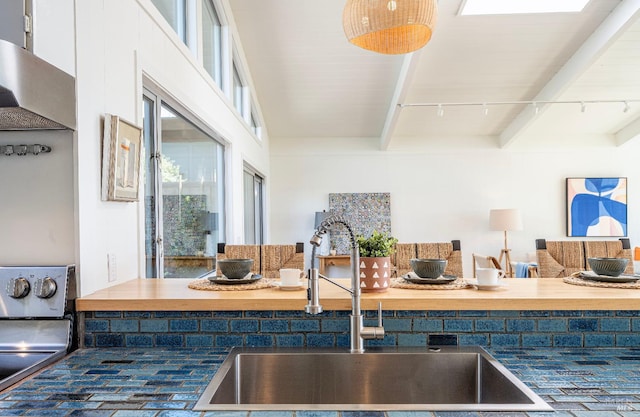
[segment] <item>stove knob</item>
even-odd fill
[[[34,286],[34,290],[37,297],[45,299],[52,297],[56,293],[57,287],[56,281],[50,277],[44,277],[46,278],[36,280],[36,282]]]
[[[23,298],[28,294],[30,290],[30,286],[29,282],[26,278],[20,277],[18,278],[12,278],[8,283],[7,288],[7,292],[10,297],[18,299]]]

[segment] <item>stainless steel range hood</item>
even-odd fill
[[[30,52],[7,41],[0,39],[0,130],[76,129],[75,78],[38,57]]]

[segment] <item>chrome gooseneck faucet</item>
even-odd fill
[[[305,311],[310,314],[318,314],[322,312],[322,306],[319,301],[319,277],[351,293],[352,299],[352,311],[350,317],[350,353],[364,353],[364,339],[384,339],[384,329],[382,325],[382,313],[381,302],[378,307],[378,327],[364,327],[360,304],[361,292],[359,282],[360,271],[359,262],[359,250],[355,236],[350,225],[341,216],[330,216],[321,223],[310,240],[312,246],[311,265],[307,297],[309,302],[305,307]],[[320,274],[315,266],[315,250],[319,247],[323,237],[333,226],[339,224],[344,226],[349,233],[351,248],[351,289],[347,288]]]

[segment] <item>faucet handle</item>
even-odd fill
[[[382,318],[382,304],[380,301],[378,304],[378,327],[383,327]]]

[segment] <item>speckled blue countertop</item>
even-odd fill
[[[228,349],[218,348],[133,349],[127,348],[77,350],[47,369],[0,394],[0,416],[142,417],[208,417],[314,417],[472,417],[476,416],[531,417],[606,417],[611,416],[640,417],[640,348],[488,348],[489,352],[552,406],[556,412],[450,412],[306,411],[233,411],[199,412],[191,410],[227,353]]]

